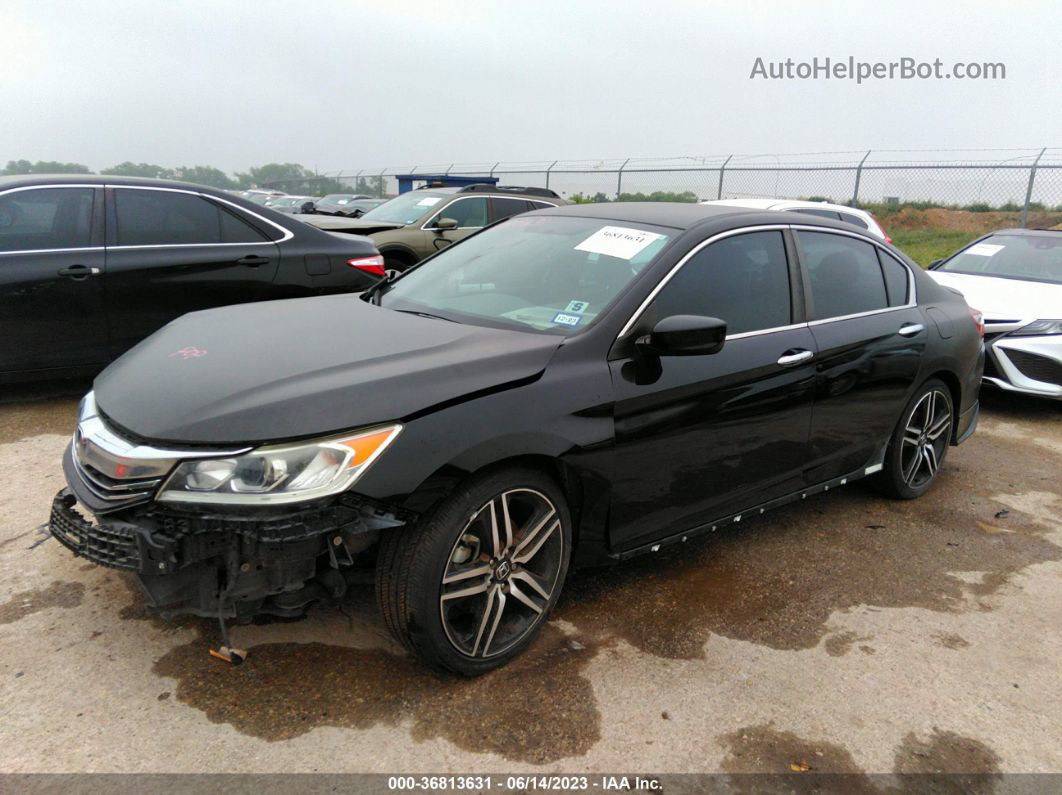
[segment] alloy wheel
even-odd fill
[[[546,613],[558,581],[564,558],[563,535],[560,515],[551,501],[541,492],[526,487],[501,492],[474,512],[451,549],[441,582],[439,602],[443,627],[452,645],[466,656],[484,658],[501,654],[532,632],[539,621]]]
[[[948,436],[952,422],[950,400],[940,389],[932,389],[921,398],[912,410],[902,436],[900,461],[903,481],[910,487],[916,489],[925,485],[935,477],[949,441]]]

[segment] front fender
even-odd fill
[[[353,487],[356,493],[419,513],[429,510],[467,476],[486,467],[508,461],[532,458],[553,468],[572,502],[581,502],[583,537],[604,540],[610,482],[612,477],[614,428],[611,380],[605,362],[557,362],[566,357],[559,353],[538,379],[442,408],[406,421],[398,438]]]

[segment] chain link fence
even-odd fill
[[[734,198],[822,199],[845,205],[914,205],[1020,212],[1023,227],[1030,210],[1062,211],[1062,148],[983,150],[880,150],[792,154],[729,155],[701,157],[607,159],[603,160],[428,164],[343,171],[309,179],[270,183],[266,187],[314,195],[339,189],[383,198],[398,193],[397,175],[445,175],[497,177],[501,184],[550,188],[566,199],[577,201],[649,200],[691,201]]]

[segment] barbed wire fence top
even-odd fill
[[[397,194],[397,175],[496,177],[501,184],[550,188],[567,199],[597,201],[656,199],[693,201],[743,198],[822,199],[841,204],[862,205],[911,203],[982,210],[993,209],[1021,211],[1024,226],[1029,210],[1062,210],[1062,147],[1031,147],[1010,149],[942,150],[861,150],[781,154],[731,154],[727,155],[423,164],[343,170],[309,179],[271,183],[267,186],[293,192],[315,193],[315,188],[325,185],[383,197]]]

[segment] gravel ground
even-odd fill
[[[62,486],[60,459],[83,385],[9,390],[0,411],[0,759],[0,771],[127,772],[479,772],[524,771],[783,772],[795,769],[846,772],[1062,772],[1062,406],[988,393],[978,433],[951,452],[936,488],[918,502],[889,502],[857,484],[620,567],[574,574],[554,618],[527,655],[503,670],[470,682],[425,672],[390,641],[375,612],[370,588],[357,592],[344,608],[316,608],[305,620],[236,627],[233,639],[251,652],[246,665],[232,668],[207,656],[215,628],[206,620],[161,621],[146,614],[135,580],[75,558],[42,532],[52,495]]]

